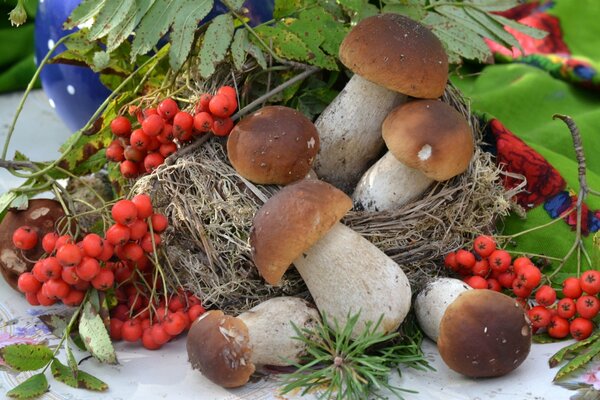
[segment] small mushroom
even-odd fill
[[[463,291],[448,307],[441,320],[439,336],[437,341],[438,349],[443,360],[450,369],[469,377],[477,378],[502,376],[516,369],[527,357],[530,351],[532,331],[526,312],[516,300],[499,292],[485,289]]]
[[[262,277],[270,284],[277,285],[292,262],[305,282],[320,312],[332,322],[336,320],[342,325],[346,323],[349,314],[361,313],[353,334],[358,335],[364,328],[367,322],[375,323],[384,314],[379,331],[387,333],[397,329],[409,311],[411,302],[411,289],[408,279],[398,264],[360,234],[338,222],[351,207],[351,199],[340,190],[323,181],[303,179],[285,187],[268,200],[256,214],[250,236],[250,241],[253,259]]]
[[[285,185],[305,177],[309,172],[319,148],[319,135],[314,125],[308,118],[298,111],[284,106],[266,106],[240,121],[232,130],[227,141],[227,151],[230,162],[240,175],[254,183],[261,184],[272,184]]]
[[[33,199],[29,201],[27,210],[22,210],[10,209],[6,214],[0,224],[0,270],[7,283],[14,289],[18,291],[17,282],[19,276],[23,273],[31,270],[34,264],[42,255],[44,251],[41,244],[41,240],[45,234],[55,230],[57,221],[64,216],[64,211],[60,203],[54,200],[48,199]],[[38,231],[38,243],[33,249],[25,251],[18,249],[13,245],[12,238],[13,232],[18,228],[25,225],[30,226]]]
[[[318,324],[320,317],[318,311],[302,299],[291,297],[278,297],[270,299],[235,317],[227,315],[218,310],[209,311],[200,316],[192,325],[187,336],[187,349],[189,360],[193,368],[198,370],[209,379],[220,386],[231,388],[245,385],[257,367],[266,365],[285,366],[298,361],[307,352],[303,342],[292,338],[297,335],[292,323],[299,328],[310,328]]]
[[[425,334],[436,343],[439,335],[439,326],[442,318],[447,308],[459,295],[468,290],[472,290],[472,288],[464,282],[458,279],[452,278],[437,278],[427,283],[416,297],[414,304],[415,313],[417,318],[417,322]]]
[[[440,41],[427,27],[400,14],[380,14],[361,20],[347,35],[339,48],[339,57],[342,63],[355,73],[346,86],[322,113],[315,123],[321,139],[321,148],[315,162],[315,170],[320,177],[347,193],[351,193],[361,176],[384,149],[384,143],[381,137],[381,124],[390,111],[399,104],[406,101],[407,95],[419,98],[439,98],[443,93],[448,79],[448,58]]]
[[[382,126],[382,134],[389,151],[362,176],[353,194],[353,201],[356,208],[371,211],[378,211],[395,209],[417,198],[435,181],[444,181],[462,173],[467,169],[474,154],[474,143],[472,130],[466,119],[457,111],[446,103],[436,100],[415,100],[395,108],[386,118]]]

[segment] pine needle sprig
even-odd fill
[[[390,392],[402,400],[402,392],[414,392],[407,389],[396,387],[389,382],[390,375],[402,365],[407,367],[419,369],[432,369],[425,359],[420,347],[422,336],[418,328],[409,326],[413,324],[410,318],[403,324],[403,331],[385,334],[378,330],[384,315],[375,323],[369,323],[356,338],[352,338],[360,313],[349,316],[343,327],[335,320],[330,325],[324,315],[322,323],[312,328],[299,328],[294,326],[297,335],[294,339],[302,341],[307,347],[307,354],[301,363],[292,363],[297,369],[293,372],[282,377],[281,393],[299,392],[303,395],[311,392],[320,399],[352,400],[364,399],[370,397],[383,398],[379,392],[384,391]]]

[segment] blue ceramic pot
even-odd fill
[[[40,76],[43,89],[49,99],[50,104],[70,130],[75,131],[84,126],[89,119],[111,92],[101,83],[98,75],[88,68],[61,64],[51,64],[44,67]],[[42,60],[53,45],[63,36],[71,32],[62,30],[62,24],[81,0],[40,0],[35,21],[35,48],[36,60]],[[244,4],[250,11],[249,17],[253,26],[272,18],[274,0],[249,0]],[[226,11],[226,7],[217,1],[207,20]],[[65,46],[60,46],[56,54],[65,50]]]

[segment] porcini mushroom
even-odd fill
[[[323,315],[327,315],[330,322],[336,320],[342,325],[346,323],[349,314],[361,313],[354,333],[358,334],[364,329],[367,322],[375,323],[384,314],[379,330],[386,333],[397,329],[409,311],[411,298],[411,289],[408,279],[400,267],[382,251],[355,231],[338,222],[352,206],[350,198],[340,190],[323,181],[305,179],[287,186],[278,192],[261,207],[254,218],[250,239],[253,259],[262,277],[271,285],[278,284],[287,269],[293,263],[305,282],[318,308]]]
[[[56,222],[64,216],[64,212],[60,203],[54,200],[48,199],[31,199],[26,210],[22,210],[10,209],[6,214],[0,224],[0,270],[4,278],[13,289],[18,290],[17,283],[18,277],[23,273],[31,270],[35,262],[41,257],[44,252],[41,243],[42,237],[47,233],[56,229]],[[37,230],[39,239],[37,244],[33,249],[25,251],[20,250],[15,247],[12,241],[12,236],[14,231],[21,226],[29,226]]]
[[[531,326],[525,311],[516,300],[502,293],[486,289],[464,291],[447,308],[441,320],[439,336],[437,342],[439,352],[443,360],[449,368],[463,375],[474,378],[493,377],[504,375],[516,369],[528,356],[531,345]]]
[[[241,121],[232,129],[227,142],[227,154],[232,165],[241,176],[254,183],[261,184],[272,184],[285,185],[305,177],[309,172],[319,148],[319,135],[313,123],[299,111],[283,106],[265,106]]]
[[[472,129],[464,116],[446,103],[436,100],[415,100],[396,107],[385,119],[382,126],[382,134],[389,151],[362,176],[352,196],[356,208],[372,211],[390,210],[401,206],[417,198],[435,181],[444,181],[462,173],[468,168],[474,152],[474,143]]]
[[[439,336],[439,326],[442,318],[448,306],[461,294],[465,291],[473,289],[468,285],[459,279],[443,277],[432,280],[426,284],[416,297],[414,304],[415,313],[419,326],[430,339],[436,342]]]
[[[321,148],[315,162],[315,169],[318,176],[347,193],[351,193],[363,173],[384,148],[381,132],[381,123],[392,109],[406,100],[406,95],[421,98],[438,98],[443,94],[448,78],[448,58],[439,39],[424,25],[398,14],[380,14],[361,20],[347,35],[340,46],[339,55],[341,62],[355,73],[347,85],[322,113],[315,123],[321,139]]]
[[[213,382],[221,386],[230,388],[245,385],[258,366],[271,365],[282,366],[297,362],[306,352],[305,344],[301,341],[292,338],[297,335],[292,323],[301,329],[311,328],[319,323],[320,319],[318,311],[303,299],[291,297],[279,297],[270,299],[235,317],[227,315],[218,310],[209,311],[200,316],[192,325],[187,336],[187,349],[189,360],[192,366]]]

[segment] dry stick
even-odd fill
[[[572,137],[578,165],[579,191],[576,206],[577,213],[576,216],[576,238],[572,246],[556,270],[551,273],[548,277],[549,280],[557,273],[558,273],[576,249],[577,251],[577,276],[580,276],[581,266],[581,253],[585,250],[583,245],[581,229],[582,221],[582,205],[589,191],[586,178],[586,164],[581,137],[579,130],[572,118],[566,115],[554,114],[552,119],[561,119],[568,127]]]

